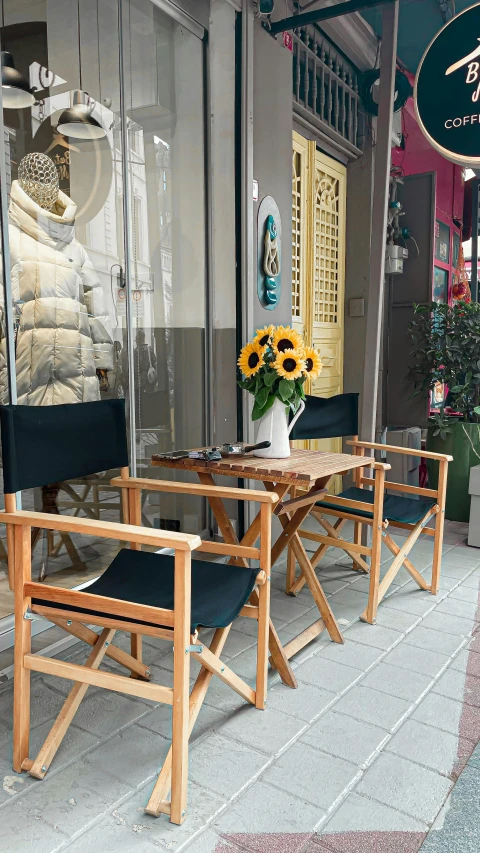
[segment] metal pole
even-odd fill
[[[471,280],[470,285],[472,301],[478,301],[478,242],[479,220],[479,193],[480,179],[476,177],[472,179],[472,227],[471,250]]]
[[[6,342],[7,372],[10,404],[17,405],[16,361],[15,354],[14,325],[13,302],[11,279],[11,264],[8,229],[8,204],[5,153],[5,129],[3,115],[3,103],[2,88],[0,85],[0,138],[2,142],[2,151],[0,155],[0,215],[1,249],[3,282]]]
[[[326,20],[357,12],[357,11],[374,7],[392,2],[392,0],[347,0],[347,2],[337,3],[318,9],[288,17],[284,19],[269,23],[265,23],[264,26],[272,35],[276,35],[287,30],[313,23],[317,23]]]
[[[399,0],[395,0],[384,7],[382,15],[382,39],[380,61],[379,102],[375,156],[372,216],[372,235],[371,242],[364,373],[361,428],[361,438],[366,441],[375,441],[378,383],[385,282],[384,277],[386,236],[391,158],[391,143],[398,23]]]
[[[241,181],[242,185],[241,204],[242,254],[243,289],[242,302],[243,315],[242,322],[243,341],[244,343],[253,335],[254,317],[254,258],[255,254],[254,235],[253,180],[253,89],[254,67],[254,12],[251,0],[243,0],[242,17],[242,74],[241,159]],[[249,442],[253,439],[254,429],[250,414],[249,395],[244,391],[243,398],[243,428],[244,440]]]
[[[131,275],[132,239],[129,207],[130,195],[130,169],[128,139],[128,120],[126,112],[125,93],[124,48],[123,13],[123,0],[118,0],[119,56],[120,110],[123,193],[124,247],[126,306],[127,345],[128,367],[128,401],[130,433],[129,437],[130,451],[130,466],[132,475],[136,476],[137,461],[136,442],[135,382],[134,369],[133,313]]]

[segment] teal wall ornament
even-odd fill
[[[278,206],[272,196],[266,196],[262,201],[259,207],[257,223],[258,233],[258,267],[257,290],[260,303],[267,310],[272,310],[279,304],[281,287],[281,220]]]

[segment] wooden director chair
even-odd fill
[[[0,406],[6,509],[0,517],[14,537],[9,536],[9,563],[14,566],[15,626],[13,770],[29,772],[34,778],[43,779],[90,684],[172,705],[172,745],[145,810],[151,815],[168,814],[172,823],[183,823],[187,798],[188,742],[213,674],[258,708],[264,709],[267,689],[271,523],[272,506],[279,498],[270,492],[129,478],[124,405],[122,399],[98,402],[44,407]],[[139,527],[141,489],[145,489],[260,502],[261,530],[260,548],[203,541],[198,536]],[[130,542],[130,548],[121,549],[106,572],[82,592],[31,581],[31,527],[91,535]],[[16,509],[16,493],[52,481],[64,481],[98,471],[121,468],[120,479],[130,523],[125,524]],[[34,671],[69,679],[75,682],[37,758],[29,758],[30,700],[30,673]],[[241,614],[258,620],[258,638],[256,682],[254,690],[219,659],[234,619]],[[92,647],[85,666],[31,654],[31,614],[41,615]],[[150,671],[142,661],[142,634],[174,641],[174,688],[149,683]],[[191,558],[193,550],[237,559],[259,559],[259,569]],[[117,629],[131,633],[131,654],[127,654],[112,643]],[[99,670],[105,655],[124,667],[131,677]],[[203,665],[189,697],[191,656]],[[202,627],[216,628],[210,648],[201,643],[197,634]],[[174,556],[140,550],[142,545],[173,549]],[[100,632],[91,629],[90,625],[101,626]]]
[[[365,456],[365,450],[378,450],[433,459],[439,462],[438,489],[432,489],[386,481],[384,473],[392,467],[388,464],[376,462],[369,456],[365,458],[365,466],[354,470],[355,485],[336,495],[329,495],[317,504],[311,514],[316,518],[325,531],[326,535],[301,529],[300,537],[318,543],[318,548],[311,561],[314,567],[319,563],[329,546],[341,547],[353,559],[353,569],[370,573],[370,580],[368,604],[360,619],[375,624],[378,606],[402,566],[406,569],[421,589],[437,594],[440,580],[448,464],[452,456],[358,440],[358,394],[343,394],[328,398],[307,396],[305,410],[292,431],[291,438],[305,440],[352,436],[346,443],[352,446],[354,454]],[[431,582],[427,582],[407,557],[422,532],[434,538],[434,549]],[[382,540],[393,555],[393,561],[380,582],[381,545]],[[303,575],[296,579],[292,570],[289,584],[287,575],[287,592],[296,596],[305,582]],[[401,548],[396,543],[386,528],[396,528],[410,531]],[[347,520],[355,522],[353,542],[346,541],[339,535]],[[368,525],[372,530],[370,547],[362,544],[362,525]],[[374,477],[365,476],[365,469],[373,469]],[[435,522],[434,528],[427,526],[433,518]],[[332,515],[338,519],[334,524],[329,519]],[[370,557],[370,567],[365,560],[364,556]]]

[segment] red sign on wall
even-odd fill
[[[293,52],[293,36],[291,32],[285,31],[283,34],[283,46],[291,52]]]

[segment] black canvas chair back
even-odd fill
[[[306,408],[296,423],[290,435],[290,440],[310,440],[354,436],[358,436],[358,393],[347,393],[328,398],[306,395]]]
[[[119,399],[105,401],[47,406],[32,406],[14,405],[0,406],[0,417],[5,494],[10,494],[30,488],[73,479],[111,469],[128,466],[128,457],[124,400]]]

